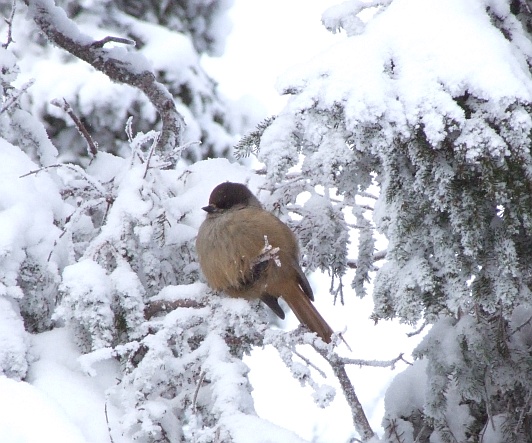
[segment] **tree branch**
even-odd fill
[[[382,260],[386,258],[387,250],[377,251],[373,256],[373,262],[376,262]],[[348,260],[347,265],[348,267],[352,269],[356,269],[358,266],[358,260]]]
[[[174,310],[178,308],[201,308],[207,305],[192,299],[180,299],[178,300],[167,301],[165,300],[158,300],[150,302],[147,304],[144,310],[144,316],[148,321],[153,317],[158,314],[165,314]]]
[[[146,59],[138,53],[130,53],[121,48],[104,49],[103,45],[110,41],[118,41],[118,37],[109,37],[96,41],[80,32],[74,22],[67,17],[65,11],[54,4],[53,0],[24,0],[29,9],[29,15],[52,43],[64,49],[108,76],[112,81],[131,85],[141,90],[147,97],[159,113],[162,121],[162,127],[161,136],[158,143],[158,149],[162,151],[172,151],[181,145],[182,133],[185,126],[183,118],[177,111],[173,98],[165,86],[157,81]]]
[[[89,156],[91,160],[97,155],[98,151],[98,144],[94,140],[83,123],[75,113],[69,103],[63,97],[63,104],[58,100],[52,100],[51,104],[61,109],[68,114],[76,126],[79,132],[85,139],[87,143],[88,147],[87,151]]]
[[[404,359],[402,352],[399,356],[391,360],[384,361],[378,360],[373,360],[353,359],[341,357],[336,357],[335,361],[341,362],[341,364],[345,365],[349,364],[361,366],[380,367],[389,367],[394,369],[396,362],[402,361],[409,365],[413,364]]]
[[[328,362],[340,384],[345,397],[351,410],[353,423],[363,442],[368,441],[375,436],[375,434],[371,427],[358,397],[345,369],[345,362],[334,353],[330,353],[320,345],[314,345],[314,349]]]
[[[10,44],[14,41],[12,38],[12,29],[13,21],[16,9],[16,0],[12,0],[12,6],[11,13],[9,18],[5,18],[4,20],[8,26],[7,33],[7,39],[5,43],[1,45],[4,49],[7,49]]]
[[[107,36],[101,40],[95,41],[90,45],[95,48],[99,48],[103,47],[106,43],[110,42],[114,42],[128,45],[132,45],[135,46],[136,42],[130,39],[119,37],[109,36]]]
[[[4,104],[0,110],[0,114],[1,114],[8,110],[33,84],[35,80],[30,80],[30,81],[21,86],[19,90],[15,93],[9,97],[7,99]]]

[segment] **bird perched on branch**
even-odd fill
[[[203,208],[207,215],[199,230],[196,242],[200,265],[210,287],[234,297],[249,299],[259,299],[271,308],[274,313],[283,320],[285,315],[278,302],[279,296],[284,299],[301,323],[321,337],[324,342],[330,343],[333,331],[313,305],[313,292],[307,279],[299,265],[299,247],[295,236],[288,226],[275,216],[264,209],[259,201],[245,185],[238,183],[225,182],[215,187],[210,196],[208,205]]]

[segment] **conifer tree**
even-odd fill
[[[343,247],[348,229],[340,211],[351,207],[359,231],[357,273],[352,284],[361,297],[382,253],[376,253],[373,240],[381,233],[388,242],[384,260],[373,278],[374,320],[396,319],[414,325],[432,326],[416,351],[420,370],[409,369],[389,392],[384,426],[386,442],[471,441],[530,441],[532,381],[531,341],[532,209],[531,104],[532,99],[530,9],[524,1],[437,2],[397,0],[371,3],[348,2],[328,10],[323,17],[324,24],[333,31],[344,30],[349,38],[303,67],[284,76],[283,90],[291,96],[288,105],[264,131],[258,148],[270,188],[281,195],[289,210],[305,215],[295,226],[306,243],[304,249],[309,267],[322,267],[341,277],[348,264]],[[397,396],[406,389],[422,391],[414,400]],[[311,198],[303,205],[295,200],[302,191],[310,192]],[[366,7],[371,9],[364,23],[359,16]],[[299,172],[293,169],[302,159]]]

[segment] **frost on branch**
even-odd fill
[[[157,299],[168,303],[196,299],[202,306],[188,307],[186,303],[163,316],[157,316],[145,324],[149,332],[135,342],[117,347],[116,351],[125,366],[124,376],[119,384],[110,393],[110,401],[123,407],[126,412],[116,425],[126,434],[139,441],[173,441],[180,438],[186,441],[223,441],[246,442],[261,441],[256,431],[265,425],[255,414],[247,375],[248,369],[241,360],[242,352],[261,341],[262,329],[266,326],[263,310],[257,311],[257,305],[250,305],[247,301],[221,298],[213,294],[206,294],[206,287],[200,283],[186,286],[167,286]],[[249,426],[252,421],[255,428]]]
[[[280,81],[280,89],[291,96],[287,106],[261,135],[259,158],[266,164],[266,187],[284,190],[283,196],[299,215],[305,208],[306,191],[310,193],[308,219],[319,221],[329,204],[338,209],[353,208],[360,232],[357,262],[365,269],[356,275],[352,285],[363,295],[374,253],[369,231],[374,229],[387,238],[386,260],[374,276],[374,320],[397,318],[402,322],[436,324],[416,354],[428,360],[426,398],[421,412],[406,410],[389,416],[390,441],[480,441],[486,436],[504,435],[501,441],[525,441],[530,432],[530,389],[521,377],[530,375],[530,361],[523,358],[523,349],[513,341],[517,330],[512,319],[530,304],[532,281],[532,207],[531,176],[532,92],[530,26],[530,7],[522,1],[476,1],[396,0],[368,4],[378,8],[376,15],[366,17],[364,30],[352,16],[368,5],[349,1],[327,12],[328,28],[344,27],[351,36],[308,63],[290,70]],[[335,197],[314,206],[313,192]],[[315,245],[318,256],[327,249],[332,240]],[[303,253],[314,252],[312,242],[303,241]],[[315,224],[311,229],[319,233],[327,224]],[[364,201],[371,194],[377,195],[377,200]],[[406,416],[410,424],[398,420]]]
[[[74,329],[79,347],[86,352],[90,350],[103,348],[112,345],[112,333],[114,318],[111,306],[110,282],[105,270],[96,263],[90,260],[82,260],[64,269],[61,291],[62,295],[61,307],[55,314],[64,320]]]
[[[44,124],[58,148],[68,161],[87,163],[85,143],[67,114],[51,104],[53,100],[67,100],[102,150],[127,156],[128,143],[123,130],[123,121],[130,115],[134,117],[136,132],[161,129],[160,148],[167,144],[170,149],[182,144],[182,140],[193,140],[202,142],[183,153],[190,162],[211,156],[225,156],[234,142],[234,133],[241,131],[239,120],[245,124],[241,111],[218,94],[216,85],[201,66],[200,59],[203,53],[221,53],[228,30],[227,15],[230,2],[187,2],[176,4],[132,6],[127,2],[80,2],[76,0],[64,6],[70,18],[50,1],[29,1],[19,5],[13,24],[18,42],[25,47],[21,54],[27,66],[26,75],[36,79],[34,87],[29,90],[33,114]],[[45,34],[59,49],[35,39],[34,28],[28,18],[36,20]],[[120,37],[135,41],[135,46],[118,43]],[[65,57],[65,49],[76,57]],[[186,117],[187,127],[182,123]]]
[[[301,442],[299,438],[255,416],[246,366],[241,359],[252,347],[261,345],[268,323],[261,304],[223,298],[199,282],[193,242],[202,216],[200,201],[206,201],[213,184],[228,178],[250,181],[251,173],[245,169],[222,161],[203,162],[189,167],[176,156],[187,144],[159,149],[166,129],[137,131],[129,119],[120,157],[104,151],[110,146],[95,135],[90,164],[61,163],[50,149],[44,130],[31,132],[36,150],[27,150],[40,164],[34,163],[18,148],[4,141],[8,136],[17,141],[15,132],[10,130],[21,95],[15,90],[2,113],[2,153],[9,191],[2,194],[2,227],[12,227],[13,237],[7,238],[2,279],[5,289],[0,301],[5,302],[0,326],[8,326],[10,335],[0,331],[0,368],[2,373],[19,380],[26,376],[27,333],[62,327],[64,335],[73,335],[84,355],[79,359],[80,367],[89,376],[99,375],[100,362],[114,367],[112,387],[107,393],[106,412],[110,437],[142,442],[207,441],[259,442],[273,434],[286,442]],[[118,39],[94,40],[83,35],[51,1],[30,2],[29,13],[55,43],[66,46],[75,55],[92,62],[117,81],[124,71],[133,70],[133,82],[147,80],[149,89],[158,87],[144,69],[145,64],[122,48],[107,47]],[[319,387],[314,398],[323,405],[332,399],[331,388]],[[91,110],[92,101],[72,100],[74,110],[82,102]],[[227,141],[222,134],[213,153]],[[55,111],[71,113],[69,106]],[[203,107],[194,100],[186,105]],[[106,112],[96,113],[105,121]],[[123,132],[124,118],[118,120]],[[6,68],[6,78],[13,73]]]
[[[69,166],[53,168],[64,177],[66,202],[94,202],[89,205],[79,205],[70,218],[64,236],[71,236],[75,245],[75,262],[65,269],[61,289],[62,300],[56,318],[76,333],[77,341],[88,354],[83,357],[83,367],[91,374],[96,370],[95,363],[113,356],[121,365],[121,378],[108,395],[108,401],[119,413],[110,419],[110,430],[141,442],[192,440],[248,442],[259,441],[260,436],[250,426],[275,428],[255,415],[246,368],[241,357],[261,342],[267,323],[263,306],[243,300],[228,299],[210,292],[204,284],[197,282],[198,271],[193,244],[201,217],[200,199],[207,200],[211,187],[204,184],[205,179],[218,180],[209,176],[209,169],[224,166],[235,174],[243,174],[243,169],[222,161],[199,163],[191,167],[182,166],[176,170],[162,170],[166,159],[150,148],[156,134],[139,134],[132,137],[132,150],[129,158],[123,160],[100,151],[85,173]]]

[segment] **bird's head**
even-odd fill
[[[211,193],[210,196],[208,205],[202,208],[205,211],[210,214],[221,213],[233,209],[240,209],[249,206],[254,206],[259,208],[263,207],[255,196],[245,185],[240,183],[224,182],[215,187]]]

